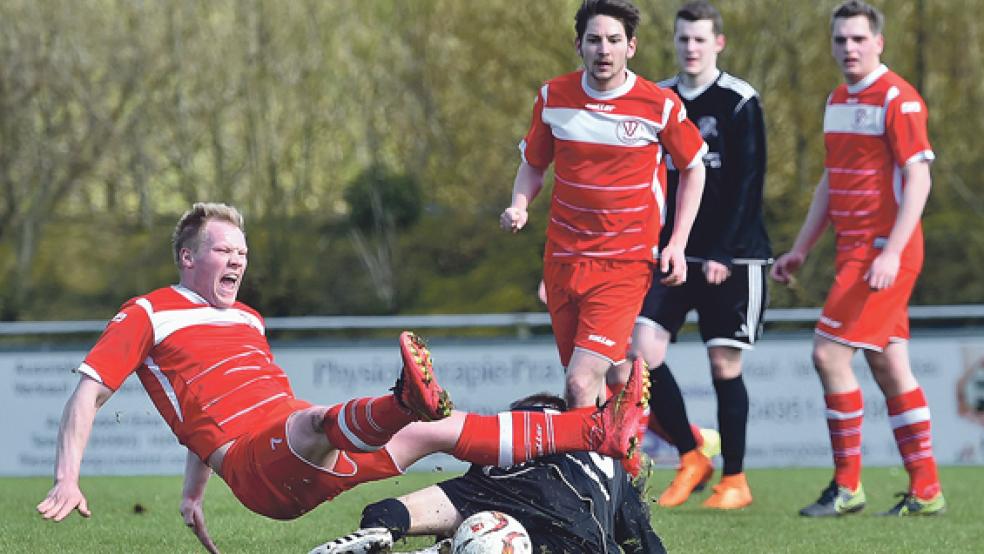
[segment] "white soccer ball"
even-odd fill
[[[500,511],[483,511],[475,514],[464,520],[453,536],[452,554],[532,554],[532,547],[530,537],[524,526],[511,516]]]

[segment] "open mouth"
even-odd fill
[[[220,279],[220,285],[225,289],[235,289],[238,285],[241,277],[237,274],[231,273],[223,275]]]

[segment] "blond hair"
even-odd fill
[[[236,208],[223,203],[197,202],[181,216],[174,230],[172,237],[172,244],[175,263],[180,267],[180,252],[183,248],[187,248],[193,252],[197,251],[204,238],[206,222],[213,220],[229,222],[244,231],[244,218]]]

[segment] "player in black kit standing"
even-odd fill
[[[707,349],[718,406],[717,416],[724,464],[721,482],[703,506],[718,509],[735,509],[750,505],[752,498],[743,470],[749,402],[741,371],[742,350],[749,350],[760,335],[762,319],[767,302],[766,267],[771,258],[771,245],[761,216],[766,162],[766,142],[762,108],[756,91],[747,83],[718,69],[716,61],[725,44],[720,13],[705,0],[686,3],[676,14],[674,40],[680,74],[659,84],[673,89],[683,100],[689,118],[697,125],[709,149],[704,158],[706,182],[700,208],[685,252],[689,278],[681,287],[667,287],[655,279],[633,332],[632,350],[635,357],[643,357],[651,369],[651,428],[672,441],[681,453],[681,465],[674,480],[658,499],[664,508],[683,504],[694,489],[708,482],[714,470],[710,459],[696,445],[679,387],[665,362],[667,346],[674,340],[690,309],[697,311],[701,336]],[[673,227],[677,173],[671,166],[665,230]]]

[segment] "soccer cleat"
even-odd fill
[[[373,554],[388,552],[393,543],[393,539],[389,530],[381,527],[360,529],[352,533],[320,545],[309,552],[309,554]]]
[[[899,517],[908,516],[931,516],[943,514],[946,510],[946,504],[942,493],[937,493],[933,498],[926,500],[921,499],[910,493],[898,493],[895,495],[903,497],[894,507],[887,511],[879,513],[879,515],[886,516],[895,516]]]
[[[856,491],[841,486],[832,480],[828,486],[824,489],[816,502],[801,509],[799,515],[807,517],[834,517],[859,512],[865,507],[866,497],[860,482]]]
[[[594,416],[600,420],[601,436],[595,449],[599,453],[618,459],[631,458],[636,455],[640,445],[637,432],[639,421],[648,404],[650,392],[649,373],[643,360],[639,357],[633,363],[629,379],[622,391],[610,399]],[[596,427],[593,431],[599,431]]]
[[[433,421],[448,417],[453,409],[453,404],[448,393],[439,386],[434,375],[432,358],[424,340],[409,330],[400,334],[400,344],[403,366],[401,374],[392,390],[402,406],[411,411],[421,421]]]
[[[743,508],[751,504],[753,499],[744,472],[732,475],[726,475],[722,476],[720,483],[713,487],[714,492],[708,499],[704,501],[703,506],[709,508],[725,510],[738,509]]]
[[[676,475],[671,483],[661,495],[657,501],[660,506],[667,507],[674,507],[683,504],[689,497],[695,489],[701,488],[710,480],[714,469],[711,460],[698,450],[694,449],[683,454],[680,459],[680,465]]]

